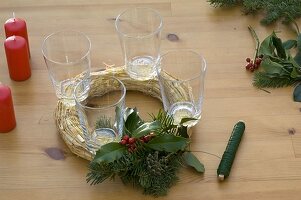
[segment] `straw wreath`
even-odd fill
[[[86,146],[82,130],[79,123],[79,119],[77,114],[75,106],[71,106],[64,103],[63,101],[59,100],[54,114],[55,119],[57,128],[62,138],[73,153],[83,158],[88,160],[92,160],[93,156],[88,150]],[[94,76],[92,76],[91,84],[95,84],[101,89],[103,80],[102,75],[107,75],[116,77],[124,83],[127,90],[138,91],[143,93],[154,97],[162,101],[161,96],[160,90],[160,86],[157,78],[152,79],[145,81],[136,80],[129,77],[129,75],[125,72],[124,67],[118,67],[114,68],[109,68],[105,70],[91,73]],[[168,89],[167,96],[168,99],[179,100],[183,101],[189,99],[191,92],[189,87],[185,87],[180,85],[175,82],[163,82],[164,88]],[[177,79],[166,73],[164,73],[165,78],[176,81]]]

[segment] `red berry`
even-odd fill
[[[252,73],[255,69],[253,65],[251,68],[250,66],[250,70]]]
[[[147,135],[143,137],[144,142],[146,142],[146,143],[150,140],[150,136]]]
[[[124,145],[127,144],[127,141],[123,139],[120,141],[120,144]]]
[[[129,136],[128,135],[124,135],[123,137],[123,141],[124,140],[128,142],[129,138]]]
[[[246,62],[250,62],[252,60],[250,58],[246,58]]]
[[[129,138],[128,141],[129,144],[131,144],[135,143],[135,138]]]
[[[253,62],[251,62],[246,65],[246,69],[248,69],[248,70],[252,67],[254,67]]]
[[[261,65],[260,64],[262,60],[260,58],[256,58],[255,62],[257,65]]]

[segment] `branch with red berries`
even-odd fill
[[[301,81],[301,35],[297,23],[293,23],[296,27],[297,38],[289,40],[282,42],[281,38],[277,37],[276,33],[274,32],[266,38],[260,43],[257,35],[253,28],[249,26],[249,30],[256,43],[254,59],[252,60],[249,58],[246,59],[247,62],[246,69],[252,72],[257,70],[254,74],[253,85],[259,88],[274,88],[295,85],[299,84]],[[295,88],[294,95],[294,101],[301,101],[301,85],[299,85]],[[293,56],[291,51],[290,50],[295,48],[297,53]]]
[[[187,128],[183,124],[188,121],[193,119],[183,119],[179,125],[175,125],[172,117],[161,111],[156,115],[153,115],[153,121],[149,122],[145,122],[140,118],[136,109],[127,108],[124,114],[124,130],[122,136],[118,141],[109,143],[104,145],[97,151],[95,156],[89,166],[89,172],[87,175],[87,181],[92,185],[100,183],[109,178],[120,177],[124,184],[129,184],[142,189],[144,194],[156,196],[166,195],[169,188],[178,181],[177,173],[181,166],[190,166],[198,172],[203,173],[205,169],[203,165],[189,150],[190,139],[187,133]]]

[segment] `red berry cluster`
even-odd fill
[[[263,55],[259,55],[261,56],[256,57],[255,62],[249,58],[246,58],[247,65],[246,66],[246,70],[248,70],[252,72],[259,68],[260,65],[262,61]]]
[[[128,147],[128,151],[131,152],[135,151],[137,147],[136,144],[136,139],[132,137],[127,136],[129,135],[124,135],[120,142],[120,144],[125,145]]]
[[[120,142],[120,144],[125,145],[128,149],[128,151],[132,153],[133,152],[137,149],[137,141],[140,141],[142,143],[146,143],[150,141],[152,137],[151,133],[150,135],[146,135],[141,137],[138,139],[131,137],[128,136],[130,135],[124,135]]]

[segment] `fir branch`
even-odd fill
[[[288,78],[282,78],[276,77],[272,78],[267,76],[264,72],[255,72],[253,79],[253,85],[258,88],[276,88],[289,86],[294,85],[298,82],[297,80]]]
[[[209,3],[215,7],[228,7],[235,6],[239,4],[241,4],[242,0],[209,0]]]
[[[159,135],[164,134],[172,134],[177,135],[177,127],[178,126],[174,125],[174,119],[169,115],[165,112],[161,110],[160,110],[156,116],[155,115],[151,115],[153,121],[158,121],[161,125],[160,130],[159,128],[158,133]]]
[[[242,12],[248,15],[249,14],[255,14],[261,12],[265,14],[264,18],[260,21],[264,25],[269,25],[278,20],[282,20],[284,24],[285,23],[289,23],[291,22],[290,17],[294,19],[300,18],[301,16],[301,1],[299,0],[263,0],[265,1],[259,0],[208,0],[210,4],[214,6],[215,7],[225,7],[242,6]]]

